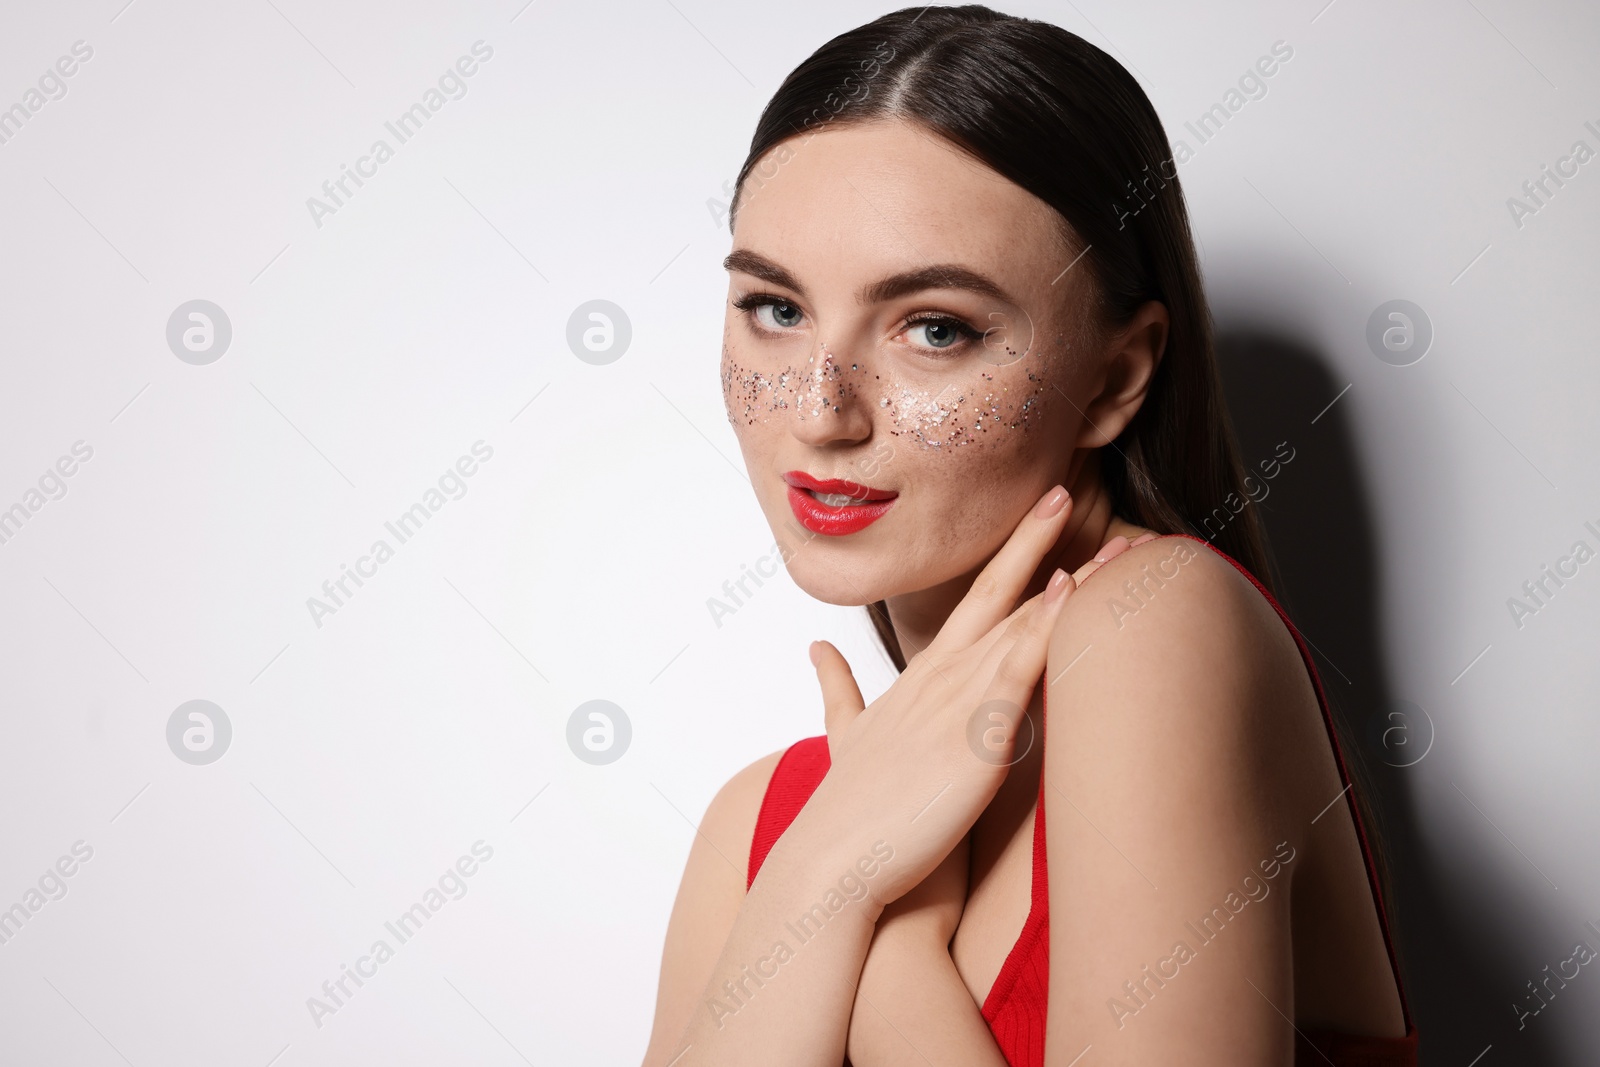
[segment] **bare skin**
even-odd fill
[[[740,771],[713,800],[691,852],[667,934],[655,1021],[644,1064],[747,1064],[1004,1064],[979,1010],[1028,914],[1034,804],[1044,775],[1051,920],[1046,1064],[1099,1063],[1289,1064],[1295,1025],[1397,1037],[1405,1029],[1354,831],[1313,691],[1292,640],[1266,602],[1227,562],[1194,541],[1160,538],[1115,516],[1100,481],[1098,455],[1137,413],[1166,346],[1167,310],[1154,301],[1114,328],[1095,319],[1093,293],[1048,206],[922,129],[879,121],[795,139],[782,165],[738,206],[723,359],[724,395],[756,493],[801,588],[828,603],[884,602],[911,667],[882,696],[865,706],[842,656],[826,641],[813,645],[833,767],[745,894],[743,862],[777,752]],[[885,517],[848,536],[815,536],[796,522],[781,475],[794,469],[899,493]],[[1008,768],[973,756],[965,726],[985,701],[1008,700],[1040,724],[1040,677],[1049,678],[1049,741]],[[860,892],[790,959],[764,965],[785,927],[845,875]],[[1249,901],[1216,940],[1199,942],[1186,929],[1243,884]],[[1146,583],[1136,612],[1114,610],[1126,583]],[[988,280],[985,293],[961,288],[949,265]],[[1165,964],[1182,939],[1193,957]],[[752,987],[748,967],[777,975]],[[861,865],[877,844],[894,855]]]

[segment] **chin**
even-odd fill
[[[896,579],[901,577],[882,561],[866,553],[856,554],[842,546],[832,552],[826,550],[832,546],[812,542],[788,560],[788,573],[797,586],[814,599],[837,606],[864,606],[906,591]]]
[[[865,559],[860,566],[851,566],[839,560],[829,560],[830,553],[814,552],[814,543],[789,561],[789,575],[808,597],[845,608],[860,608],[893,595],[882,573]]]
[[[922,588],[927,569],[925,560],[912,559],[915,540],[878,522],[842,537],[809,529],[791,509],[786,499],[771,501],[765,512],[788,573],[797,586],[817,601],[840,606],[862,606]]]

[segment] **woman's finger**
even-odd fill
[[[1025,709],[1046,666],[1049,643],[1060,612],[1077,587],[1071,576],[1058,568],[1030,612],[1016,620],[986,658],[999,656],[984,698],[985,702],[1002,701]]]
[[[1058,539],[1071,513],[1072,505],[1070,494],[1061,486],[1056,486],[1042,497],[1028,515],[1023,518],[1004,545],[982,570],[929,647],[947,654],[967,648],[1008,616],[1046,554]]]
[[[1020,631],[1016,622],[1021,616],[1037,607],[1043,596],[1042,591],[1020,605],[1008,617],[997,622],[987,633],[972,643],[971,648],[982,648],[982,654],[987,657],[990,649],[1005,636],[1007,648]],[[1131,545],[1126,537],[1118,535],[1107,542],[1095,556],[1071,575],[1071,586],[1068,593],[1076,590],[1086,578],[1104,564],[1129,549]]]
[[[1126,537],[1119,535],[1106,543],[1091,561],[1086,563],[1075,572],[1073,576],[1075,584],[1081,584],[1085,579],[1102,565],[1128,549],[1131,545]]]
[[[811,645],[810,655],[815,667],[824,702],[825,727],[831,748],[839,734],[866,707],[848,662],[830,642],[819,640]]]

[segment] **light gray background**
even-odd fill
[[[665,922],[696,822],[716,788],[744,763],[822,729],[805,642],[826,635],[846,648],[872,696],[891,676],[859,612],[814,604],[781,576],[718,628],[705,602],[771,546],[717,393],[727,231],[716,214],[763,104],[788,70],[829,37],[890,8],[669,0],[617,4],[115,1],[7,6],[0,46],[0,107],[9,107],[80,39],[94,54],[1,150],[0,509],[14,504],[80,439],[94,454],[1,550],[0,907],[10,907],[79,839],[94,854],[0,951],[0,1062],[54,1064],[632,1063],[644,1049]],[[1007,4],[1080,33],[1130,64],[1176,137],[1280,39],[1295,55],[1182,171],[1209,282],[1251,461],[1285,438],[1298,450],[1263,509],[1300,561],[1288,596],[1319,648],[1330,691],[1360,717],[1392,699],[1423,707],[1435,736],[1421,763],[1379,770],[1402,872],[1409,975],[1431,1063],[1590,1063],[1600,1045],[1600,978],[1587,969],[1519,1033],[1511,1004],[1600,919],[1594,648],[1600,632],[1600,563],[1591,563],[1519,630],[1505,602],[1600,521],[1594,329],[1600,161],[1590,163],[1519,229],[1505,202],[1600,122],[1593,5],[1491,1],[1121,4]],[[321,1028],[306,1005],[480,838],[494,857]],[[480,439],[494,456],[344,607],[315,626],[306,605]],[[320,229],[306,204],[481,39],[494,57]],[[1405,368],[1380,363],[1364,341],[1368,314],[1391,298],[1420,304],[1437,333],[1426,359]],[[232,321],[231,348],[207,367],[180,362],[165,343],[167,317],[194,298],[216,302]],[[594,698],[616,702],[632,721],[632,747],[608,766],[582,763],[566,745],[568,715]],[[594,298],[616,302],[632,321],[631,347],[605,367],[579,361],[565,343],[569,315]],[[180,762],[165,740],[173,709],[202,698],[230,716],[232,747],[209,766]]]

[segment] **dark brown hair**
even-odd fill
[[[1100,449],[1101,476],[1118,516],[1160,532],[1204,536],[1271,587],[1267,552],[1253,508],[1245,507],[1208,538],[1204,522],[1232,496],[1236,504],[1248,497],[1214,358],[1210,317],[1177,173],[1160,120],[1141,87],[1113,57],[1059,26],[970,6],[901,9],[831,39],[790,73],[762,113],[736,185],[734,211],[762,157],[785,140],[834,124],[898,118],[921,125],[1038,197],[1059,212],[1065,246],[1092,273],[1100,327],[1123,325],[1149,299],[1165,304],[1171,321],[1165,351],[1141,409],[1110,447]],[[898,670],[906,663],[881,601],[868,608],[875,629]]]

